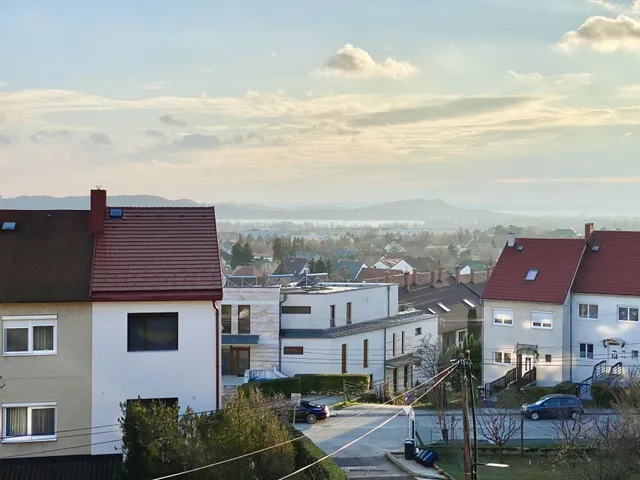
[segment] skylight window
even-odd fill
[[[592,251],[598,251],[600,250],[600,246],[598,245],[593,245],[591,248]]]
[[[110,208],[109,211],[109,218],[113,219],[116,218],[123,218],[123,213],[124,213],[122,208]]]
[[[436,313],[433,309],[429,308],[427,309],[431,314],[435,315]]]
[[[525,250],[523,249],[526,248],[522,245],[518,245],[517,250],[521,252]]]
[[[528,281],[535,281],[539,272],[539,270],[537,269],[529,269],[526,275],[525,280]]]
[[[450,312],[451,310],[443,304],[441,303],[437,303],[437,304],[442,310],[446,312]]]
[[[475,304],[470,301],[467,299],[463,299],[463,302],[468,306],[472,308],[475,308]]]
[[[2,230],[5,231],[11,231],[15,230],[16,226],[16,222],[3,222],[2,225]]]

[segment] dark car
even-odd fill
[[[313,425],[318,420],[323,420],[329,417],[330,413],[328,407],[324,405],[315,404],[307,401],[301,401],[300,405],[296,408],[296,421],[303,421]]]
[[[584,412],[582,402],[576,396],[567,394],[550,394],[539,399],[534,403],[522,405],[521,410],[522,415],[535,421],[544,418],[569,418],[578,419]]]

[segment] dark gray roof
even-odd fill
[[[258,343],[259,339],[259,335],[255,335],[237,334],[238,335],[230,334],[222,334],[222,345],[254,345]]]
[[[0,459],[0,480],[113,480],[121,478],[122,472],[122,454],[108,454],[106,455],[86,455],[52,456]]]
[[[308,264],[309,262],[306,258],[289,257],[283,260],[274,273],[279,274],[289,274],[300,275]]]
[[[325,329],[283,329],[280,331],[282,338],[336,338],[386,328],[402,325],[428,319],[433,316],[417,310],[405,313],[401,313],[394,317],[385,318],[364,322]]]

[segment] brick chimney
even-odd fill
[[[514,247],[515,245],[515,238],[516,240],[515,233],[513,232],[509,232],[507,236],[507,246],[510,247]]]
[[[492,273],[492,267],[488,266],[486,269],[486,279],[488,282],[490,278]]]
[[[586,223],[585,226],[584,237],[586,245],[591,243],[594,229],[594,224],[592,223]]]
[[[412,273],[412,283],[415,285],[417,285],[417,271],[415,268]]]
[[[438,276],[438,280],[437,278],[438,283],[442,283],[443,279],[442,278],[443,272],[443,268],[442,266],[438,266],[438,272],[437,270]]]
[[[456,266],[455,269],[455,276],[456,284],[460,284],[460,266]]]
[[[469,282],[473,284],[474,282],[475,284],[475,271],[474,269],[470,269],[470,278]]]
[[[436,285],[436,271],[431,271],[431,285],[434,289]]]
[[[107,194],[106,190],[102,190],[98,188],[91,190],[90,201],[91,210],[90,215],[90,230],[91,234],[103,233],[104,231],[105,218],[107,205]]]
[[[409,272],[407,271],[408,272],[404,272],[404,288],[407,292],[409,289]]]

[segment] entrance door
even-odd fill
[[[230,375],[244,376],[244,371],[250,368],[250,348],[244,347],[234,347],[232,346],[230,350],[231,357],[230,368]]]
[[[529,356],[525,356],[527,357],[524,357],[524,366],[523,373],[525,373],[533,369],[533,357]]]

